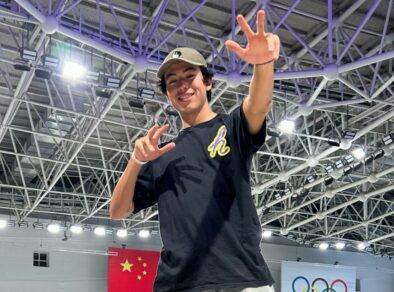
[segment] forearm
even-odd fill
[[[134,194],[134,190],[140,169],[141,169],[141,165],[137,164],[134,160],[130,160],[125,170],[119,180],[113,192],[110,207],[110,217],[113,219],[122,219],[128,217],[132,213],[134,209],[133,198]]]
[[[249,95],[245,101],[247,107],[246,110],[254,114],[266,113],[270,111],[272,102],[273,80],[274,71],[273,70],[273,62],[262,65],[255,65],[252,79],[250,84],[249,91]]]

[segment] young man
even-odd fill
[[[233,41],[227,41],[226,46],[243,60],[255,66],[248,97],[229,115],[213,113],[208,103],[212,86],[212,75],[207,69],[206,60],[192,48],[178,48],[171,52],[164,61],[157,74],[161,81],[160,86],[170,102],[178,111],[182,119],[183,129],[173,141],[162,147],[158,146],[161,135],[168,129],[168,125],[152,127],[145,137],[138,139],[135,143],[134,151],[126,169],[115,188],[110,208],[110,216],[115,219],[124,218],[158,202],[161,235],[163,244],[154,290],[158,292],[181,291],[251,291],[272,292],[273,279],[260,252],[261,228],[251,194],[249,177],[252,155],[264,144],[266,131],[265,118],[271,107],[273,82],[273,62],[279,56],[279,37],[264,32],[264,11],[259,11],[257,15],[257,33],[253,32],[243,17],[238,15],[237,20],[248,40],[247,48],[242,48]]]

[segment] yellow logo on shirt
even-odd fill
[[[219,156],[223,156],[227,155],[230,151],[230,147],[227,144],[226,136],[227,132],[225,125],[222,125],[218,130],[216,136],[208,147],[208,152],[210,153],[210,157],[213,158],[218,154]]]

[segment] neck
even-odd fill
[[[210,107],[209,106],[206,110],[202,111],[201,111],[197,114],[183,115],[182,118],[182,122],[183,128],[186,128],[197,125],[204,122],[208,121],[212,119],[217,115],[216,113],[212,111]]]

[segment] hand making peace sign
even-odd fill
[[[278,59],[279,55],[280,45],[280,41],[278,36],[274,34],[264,32],[264,22],[265,12],[261,9],[257,14],[257,32],[253,32],[245,19],[242,15],[237,15],[237,20],[248,41],[247,47],[243,48],[237,43],[231,40],[227,40],[225,44],[226,44],[227,48],[239,56],[241,59],[250,64],[264,64]]]

